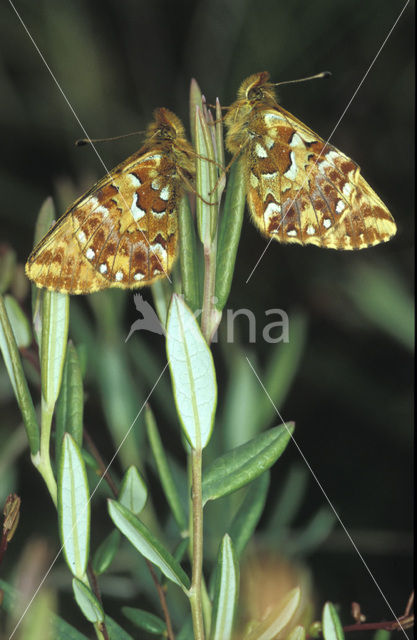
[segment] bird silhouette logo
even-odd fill
[[[146,301],[145,301],[140,293],[136,293],[134,296],[134,303],[136,308],[143,317],[136,320],[131,326],[130,331],[125,341],[126,343],[128,340],[135,331],[146,330],[161,335],[165,335],[165,330],[152,306]]]

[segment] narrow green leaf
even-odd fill
[[[240,558],[246,546],[255,530],[263,511],[269,486],[270,476],[269,471],[265,471],[255,480],[250,485],[246,495],[231,524],[228,528],[229,535],[233,541],[235,551],[237,558]]]
[[[108,506],[109,514],[115,524],[137,550],[144,556],[158,567],[166,577],[178,585],[185,591],[189,588],[189,579],[179,564],[174,558],[162,545],[152,533],[141,521],[122,505],[113,500],[108,500]]]
[[[58,478],[58,510],[60,534],[66,561],[73,575],[79,578],[83,578],[86,571],[89,552],[90,522],[90,499],[87,477],[84,462],[79,447],[70,435],[66,434],[64,438]]]
[[[53,638],[61,640],[89,640],[88,637],[81,633],[71,625],[57,615],[52,614]]]
[[[56,213],[54,203],[52,197],[48,196],[43,202],[39,211],[35,226],[34,241],[35,246],[46,234],[52,225],[53,221],[56,217]]]
[[[120,540],[120,533],[118,529],[114,529],[104,540],[99,546],[94,554],[92,564],[94,572],[98,575],[100,575],[108,569],[114,558],[119,546]]]
[[[170,368],[177,411],[185,434],[192,447],[198,449],[206,446],[211,436],[217,399],[217,389],[214,366],[211,352],[191,311],[179,297],[174,294],[169,312],[167,327],[167,353]]]
[[[63,437],[65,432],[70,433],[80,448],[82,444],[83,420],[83,386],[81,369],[76,349],[70,340],[67,349],[62,377],[62,383],[56,407],[55,420],[55,435],[56,459],[59,460],[61,451]]]
[[[122,612],[135,626],[148,632],[148,633],[157,635],[166,633],[166,626],[165,622],[155,615],[140,609],[129,607],[122,607]]]
[[[217,297],[216,308],[221,311],[225,306],[229,296],[232,282],[244,213],[246,196],[244,169],[243,160],[239,159],[233,165],[230,172],[223,211],[219,226],[215,291],[215,296]]]
[[[223,538],[217,562],[217,578],[215,590],[213,613],[213,619],[211,635],[211,640],[229,640],[232,636],[234,618],[238,599],[239,587],[239,568],[231,538],[226,534]]]
[[[200,88],[196,80],[193,77],[190,84],[190,95],[189,99],[190,113],[190,126],[192,143],[195,148],[196,144],[196,119],[195,121],[196,107],[197,107],[201,110],[203,109],[202,100],[202,96]]]
[[[137,516],[143,509],[147,499],[148,491],[145,482],[136,467],[132,464],[124,475],[118,498],[119,502]]]
[[[284,598],[261,623],[254,628],[245,638],[245,640],[272,640],[287,627],[296,612],[301,600],[301,589],[298,587],[288,593]]]
[[[104,611],[99,601],[90,588],[74,576],[72,583],[73,590],[76,601],[85,617],[89,621],[93,623],[102,622],[104,621]]]
[[[200,306],[200,291],[198,269],[198,262],[197,247],[194,222],[188,198],[185,194],[179,203],[178,214],[180,245],[179,249],[182,284],[185,301],[194,313]]]
[[[4,300],[10,322],[18,348],[30,346],[32,339],[32,335],[29,322],[22,310],[16,299],[9,295],[5,295]]]
[[[148,405],[145,410],[145,419],[148,437],[157,468],[161,484],[166,498],[180,531],[185,531],[187,528],[187,519],[174,481],[158,430],[156,422],[151,408]]]
[[[272,513],[269,524],[269,530],[275,532],[281,532],[290,526],[299,510],[307,491],[309,480],[309,474],[307,469],[299,463],[291,467],[280,489],[278,502]]]
[[[134,640],[134,638],[128,633],[113,619],[109,616],[105,614],[105,625],[109,636],[109,640]]]
[[[53,291],[44,291],[42,305],[42,333],[40,354],[41,360],[42,396],[48,407],[53,407],[57,399],[61,382],[66,350],[69,318],[69,296]]]
[[[200,239],[202,243],[205,247],[209,247],[214,237],[217,226],[218,204],[216,200],[217,196],[213,191],[217,181],[217,175],[215,161],[215,156],[211,134],[203,112],[197,105],[195,111],[195,124],[196,142],[195,140],[197,154],[196,161],[196,191],[198,195],[196,199],[196,208],[197,226]]]
[[[20,355],[9,319],[3,297],[0,295],[0,347],[5,363],[6,367],[23,419],[29,443],[31,454],[34,455],[39,451],[39,428],[33,403],[24,373]]]
[[[324,640],[344,640],[344,634],[342,625],[338,615],[334,606],[331,602],[326,602],[323,609],[322,620],[323,636]]]
[[[209,500],[217,499],[233,492],[252,481],[273,465],[286,448],[294,428],[294,423],[287,423],[287,426],[278,426],[263,433],[246,443],[217,458],[203,474],[203,505]]]

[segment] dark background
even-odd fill
[[[414,3],[410,3],[332,138],[332,142],[360,164],[364,175],[391,210],[398,226],[397,236],[388,244],[355,254],[272,244],[248,284],[244,284],[266,243],[245,217],[229,308],[250,307],[261,324],[266,309],[278,307],[287,311],[303,311],[309,320],[306,346],[295,380],[282,408],[284,418],[296,420],[298,442],[397,614],[401,613],[411,588],[411,493],[412,291],[413,193]],[[164,106],[174,110],[188,126],[188,87],[194,76],[211,103],[219,96],[223,104],[230,104],[242,79],[255,71],[269,70],[274,81],[293,79],[329,69],[332,79],[281,88],[279,93],[283,106],[327,139],[402,9],[404,2],[308,0],[234,0],[225,2],[111,1],[34,2],[17,0],[16,7],[90,137],[110,136],[145,128],[155,107]],[[30,251],[37,212],[46,196],[54,194],[59,212],[104,173],[92,149],[75,149],[74,140],[84,135],[11,7],[3,2],[0,11],[1,160],[0,189],[1,242],[11,244],[22,264]],[[351,600],[359,600],[371,621],[393,617],[340,527],[335,526],[329,538],[305,560],[312,573],[316,602],[340,602],[345,613]],[[98,147],[105,163],[111,168],[141,145],[133,138]],[[24,453],[20,463],[17,488],[32,499],[43,489]],[[299,518],[299,528],[325,500],[311,477]],[[241,326],[243,349],[261,364],[268,360],[268,344],[246,345],[244,320]],[[49,524],[22,519],[26,536],[55,528],[53,510]],[[3,376],[1,391],[12,424],[19,419]],[[123,294],[126,334],[134,317],[131,296]],[[214,348],[221,392],[226,368],[220,349]],[[287,462],[294,465],[300,458],[293,447]],[[159,359],[163,354],[161,342],[155,341]],[[279,477],[270,492],[279,491]],[[28,297],[22,303],[29,312]]]

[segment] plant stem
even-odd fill
[[[217,232],[210,246],[204,245],[204,262],[205,266],[204,273],[204,281],[203,300],[201,322],[201,330],[208,344],[210,344],[212,338],[221,320],[221,313],[216,309],[214,296],[216,279],[216,266],[217,244]]]
[[[39,471],[45,482],[55,506],[57,506],[57,487],[56,480],[53,473],[50,457],[50,439],[53,413],[54,407],[49,407],[42,397],[41,416],[41,426],[40,449],[38,453],[32,456],[32,462]]]
[[[192,614],[194,636],[195,640],[204,640],[204,630],[202,608],[202,592],[201,588],[202,582],[203,546],[203,517],[202,494],[202,451],[200,447],[199,449],[193,449],[191,453],[192,481],[192,548],[193,552],[192,563],[192,580],[189,592],[189,597]]]

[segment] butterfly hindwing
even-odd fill
[[[229,130],[225,143],[233,154],[239,151],[243,154],[246,174],[247,199],[252,218],[262,233],[283,243],[313,244],[321,247],[339,249],[360,249],[386,241],[395,234],[396,226],[389,211],[361,175],[359,166],[336,148],[326,143],[309,128],[278,105],[266,72],[249,77],[242,85],[236,103],[230,107],[226,120]]]

